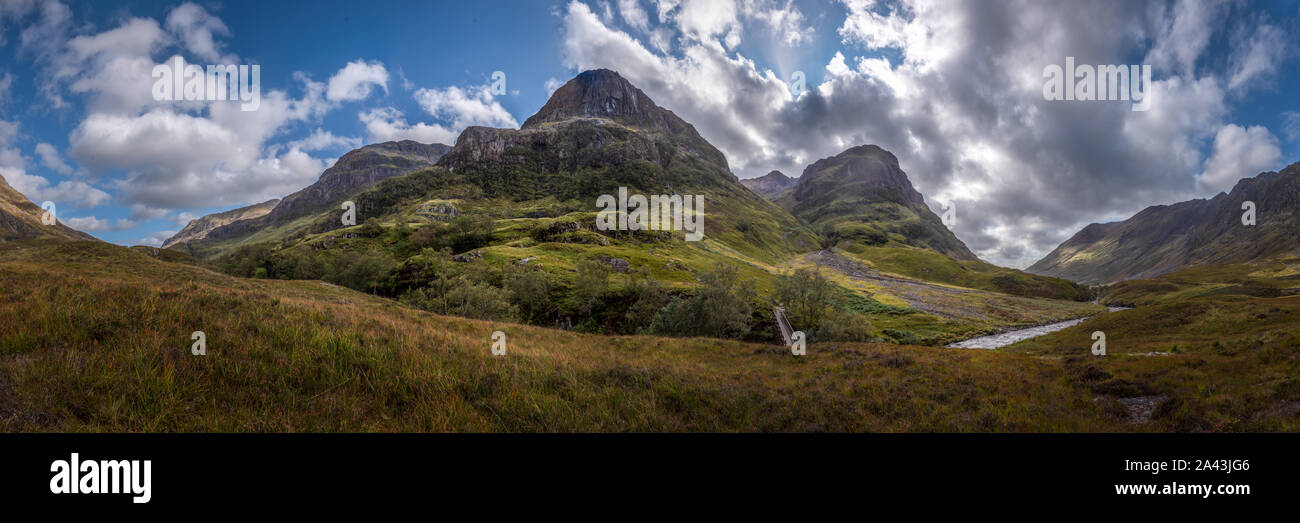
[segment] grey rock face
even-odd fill
[[[774,170],[761,177],[741,180],[741,183],[756,193],[770,200],[780,196],[795,185],[797,180],[789,177],[777,170]]]

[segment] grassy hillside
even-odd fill
[[[931,250],[906,247],[869,246],[856,241],[844,244],[844,250],[879,270],[930,281],[1021,296],[1085,301],[1093,298],[1088,288],[1065,279],[1040,276],[1013,269],[1003,268],[978,260],[955,260]]]
[[[812,344],[807,357],[796,358],[780,347],[700,338],[610,337],[433,315],[389,301],[315,281],[247,280],[99,242],[42,243],[6,243],[0,254],[0,429],[80,431],[409,431],[472,430],[495,431],[1116,431],[1160,428],[1130,424],[1123,413],[1096,401],[1096,394],[1065,377],[1062,362],[1014,354],[872,344]],[[490,334],[497,329],[508,333],[508,356],[490,356]],[[207,333],[207,356],[190,355],[190,334],[198,329]]]
[[[1073,327],[1013,345],[1006,350],[1048,358],[1065,358],[1067,364],[1096,375],[1096,386],[1130,398],[1143,398],[1153,406],[1156,420],[1178,430],[1300,431],[1300,278],[1296,278],[1300,260],[1293,259],[1262,264],[1199,267],[1146,280],[1122,282],[1111,287],[1102,301],[1138,306],[1134,309],[1098,316]],[[1107,358],[1089,357],[1093,331],[1104,331],[1107,341]],[[1106,373],[1094,373],[1088,366],[1105,366]]]

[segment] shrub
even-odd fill
[[[507,268],[502,282],[510,297],[510,302],[517,306],[520,319],[526,322],[536,324],[544,324],[552,318],[555,311],[551,294],[554,285],[549,275],[543,270],[533,267],[512,265]]]
[[[735,267],[720,262],[713,271],[700,275],[701,286],[694,296],[684,299],[674,297],[657,313],[650,329],[658,333],[691,336],[708,336],[720,338],[742,338],[749,332],[752,309],[750,302],[753,294],[749,287],[738,282],[738,272]]]
[[[390,274],[395,264],[389,256],[378,253],[366,252],[368,253],[355,253],[332,273],[327,276],[327,281],[357,290],[379,295],[381,288],[387,287]]]
[[[372,217],[366,220],[358,231],[359,236],[370,238],[378,237],[382,235],[384,231],[382,226],[377,218]]]
[[[440,245],[451,248],[453,252],[459,253],[468,251],[488,245],[492,240],[494,229],[494,221],[489,217],[481,215],[470,215],[456,218],[451,221],[444,239]]]
[[[438,247],[437,243],[441,235],[442,225],[437,223],[429,223],[421,226],[412,233],[410,240],[414,246],[421,249]]]
[[[574,304],[574,310],[576,314],[583,317],[592,316],[597,310],[610,291],[609,279],[611,270],[608,266],[596,260],[583,260],[578,263],[572,299]]]
[[[660,283],[654,279],[646,272],[639,272],[637,277],[628,283],[623,291],[630,304],[624,318],[624,327],[626,332],[633,333],[640,333],[647,332],[650,328],[658,311],[663,308],[668,301],[669,295]]]
[[[436,313],[479,319],[505,321],[517,319],[517,309],[509,303],[506,292],[502,289],[483,283],[474,282],[462,275],[442,281],[440,285],[419,288],[409,292],[402,297],[402,301],[413,306]]]
[[[872,341],[870,322],[868,318],[860,314],[849,311],[834,311],[822,321],[812,337],[817,341],[830,341],[861,342]]]

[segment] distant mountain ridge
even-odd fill
[[[201,240],[212,230],[236,221],[252,219],[266,215],[282,200],[273,199],[264,202],[223,212],[211,214],[192,220],[181,230],[163,243],[161,247],[165,249],[182,242]]]
[[[183,231],[164,242],[169,247],[194,243],[192,251],[203,251],[206,242],[236,239],[274,228],[287,226],[293,222],[339,205],[350,196],[383,180],[432,166],[452,148],[444,144],[424,144],[410,140],[403,140],[367,145],[344,154],[311,185],[281,199],[266,213],[229,221],[210,229],[200,237],[189,239],[181,238]]]
[[[1300,224],[1300,163],[1295,163],[1278,172],[1265,172],[1251,178],[1242,178],[1229,193],[1221,193],[1212,198],[1149,207],[1121,222],[1089,225],[1028,268],[1028,272],[1065,278],[1083,283],[1096,284],[1151,277],[1186,267],[1209,264],[1240,263],[1266,259],[1295,252],[1300,248],[1296,233]],[[1243,205],[1247,201],[1255,202],[1256,226],[1242,225]]]
[[[53,225],[44,225],[41,220],[44,210],[8,184],[7,180],[0,173],[0,241],[30,238],[57,238],[79,240],[97,240],[93,236],[68,227],[60,219]]]
[[[796,179],[787,176],[779,170],[774,170],[761,177],[746,179],[741,180],[741,183],[763,197],[772,200],[782,195],[796,184]]]

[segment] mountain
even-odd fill
[[[456,172],[469,168],[472,176],[491,196],[507,193],[515,200],[547,195],[566,196],[608,194],[620,186],[630,185],[647,190],[664,190],[711,186],[740,186],[736,178],[730,171],[725,156],[698,134],[694,127],[658,104],[614,71],[602,69],[584,71],[556,90],[546,104],[517,130],[480,127],[469,127],[458,138],[455,146],[438,163]],[[592,179],[595,171],[600,171],[601,179]]]
[[[556,90],[544,106],[518,129],[469,127],[459,136],[454,147],[437,162],[447,173],[433,176],[435,186],[421,196],[428,198],[461,199],[470,192],[480,198],[525,202],[552,199],[565,203],[568,209],[595,213],[595,199],[602,195],[616,195],[622,187],[630,194],[657,194],[702,195],[706,201],[704,212],[708,216],[706,237],[723,242],[730,248],[757,259],[771,260],[816,246],[816,236],[786,211],[746,189],[731,172],[724,154],[702,137],[694,127],[669,110],[660,106],[615,71],[599,69],[582,72]]]
[[[741,180],[741,183],[756,193],[770,200],[773,200],[782,195],[789,189],[795,185],[796,180],[787,176],[778,170],[774,170],[769,173],[761,177]]]
[[[185,227],[162,244],[162,248],[166,249],[179,243],[204,239],[210,231],[214,229],[236,221],[253,219],[267,214],[279,203],[281,199],[274,199],[249,206],[204,216],[190,221]]]
[[[1026,270],[1034,273],[1066,278],[1083,283],[1097,284],[1152,277],[1183,268],[1202,265],[1253,262],[1296,253],[1300,246],[1295,233],[1300,225],[1300,163],[1295,163],[1279,172],[1268,172],[1240,180],[1229,193],[1221,193],[1212,198],[1148,207],[1125,221],[1087,226]],[[1246,201],[1255,202],[1256,224],[1252,226],[1242,224],[1243,206]]]
[[[955,260],[977,260],[976,256],[957,238],[927,206],[922,195],[914,188],[893,154],[875,145],[863,145],[851,148],[835,156],[819,160],[806,168],[788,195],[778,200],[789,208],[793,214],[811,225],[831,241],[849,240],[874,245],[898,245],[930,249]]]
[[[0,175],[0,241],[5,241],[28,238],[55,238],[79,240],[95,240],[94,237],[66,226],[60,220],[50,227],[41,223],[44,210],[9,185],[2,175]]]
[[[167,241],[173,245],[186,245],[196,256],[205,257],[228,253],[232,247],[255,241],[280,239],[299,230],[320,212],[337,210],[340,204],[352,195],[386,179],[433,166],[451,147],[443,144],[424,144],[409,140],[404,140],[368,145],[346,153],[324,172],[315,183],[283,198],[268,212],[260,216],[231,221],[210,230],[201,238],[189,243],[174,237]]]
[[[1091,294],[1085,287],[1064,279],[1040,276],[996,266],[978,259],[925,204],[923,195],[914,188],[893,154],[875,145],[861,145],[809,165],[793,186],[775,200],[822,235],[824,245],[870,265],[874,269],[922,280],[1027,297],[1064,299],[1077,301],[1090,299]]]

